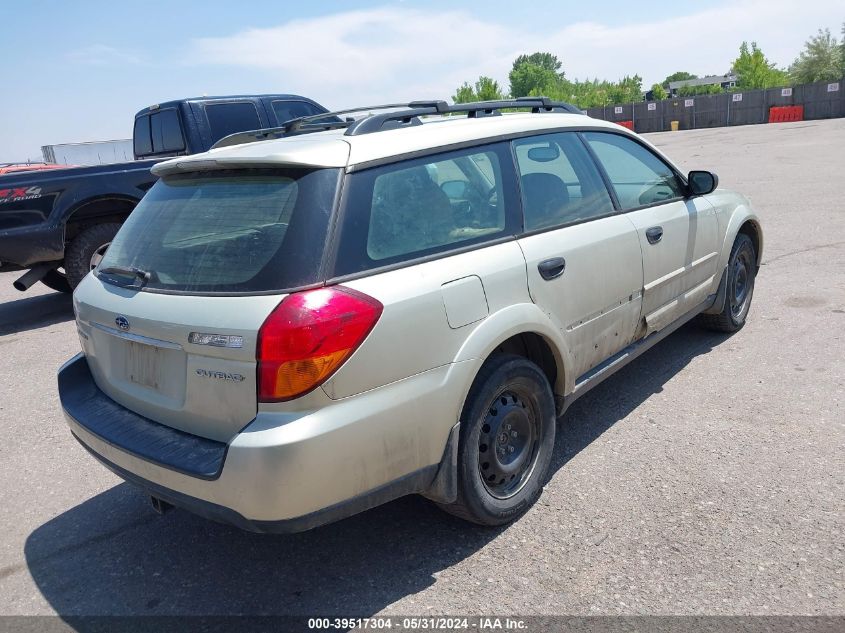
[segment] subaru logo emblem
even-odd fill
[[[116,316],[115,322],[117,326],[120,330],[127,331],[130,329],[130,324],[127,318],[122,315]]]

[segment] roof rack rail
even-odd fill
[[[390,124],[390,128],[414,124],[413,119],[426,115],[466,113],[468,118],[477,118],[495,115],[504,109],[531,108],[531,113],[556,112],[565,112],[582,114],[581,110],[568,103],[553,101],[547,97],[524,97],[508,100],[486,101],[449,105],[442,101],[426,102],[413,102],[407,105],[407,109],[379,114],[354,121],[346,129],[345,136],[355,136],[380,131]]]
[[[294,135],[348,127],[354,119],[341,119],[339,116],[373,110],[408,108],[408,103],[396,103],[359,107],[299,117],[288,121],[281,126],[233,133],[222,138],[212,145],[212,149]],[[318,122],[324,119],[336,119],[333,121]]]
[[[217,148],[246,143],[333,129],[346,129],[345,136],[356,136],[401,127],[419,125],[421,116],[466,113],[468,118],[478,118],[498,115],[502,109],[519,109],[530,108],[532,113],[554,112],[583,113],[580,109],[568,103],[553,101],[546,96],[475,102],[450,105],[443,100],[427,100],[359,107],[296,118],[278,127],[235,133],[220,139],[211,148]],[[389,110],[393,111],[369,115],[358,119],[340,117],[349,114],[374,111],[375,110]]]

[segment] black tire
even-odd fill
[[[79,233],[66,249],[65,254],[64,266],[67,278],[71,288],[75,288],[92,268],[92,257],[111,242],[121,225],[120,223],[105,223],[92,226]]]
[[[545,482],[554,447],[556,418],[553,394],[547,378],[538,366],[523,357],[509,354],[499,354],[492,357],[483,365],[470,390],[461,418],[458,464],[458,497],[453,504],[440,504],[444,510],[466,520],[488,526],[504,525],[521,516],[537,499]]]
[[[40,281],[46,286],[56,291],[64,293],[71,293],[72,289],[66,275],[57,270],[50,270]]]
[[[728,263],[725,300],[722,312],[718,314],[701,314],[698,318],[699,323],[706,328],[717,331],[731,333],[740,330],[745,324],[752,300],[757,266],[755,249],[752,241],[748,235],[740,233],[737,237],[733,245]]]

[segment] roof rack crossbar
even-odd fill
[[[345,136],[355,136],[380,131],[386,127],[392,129],[409,125],[419,125],[421,116],[465,113],[470,118],[479,118],[498,115],[502,109],[530,109],[532,113],[554,112],[583,113],[580,109],[568,103],[554,101],[544,96],[538,96],[457,104],[451,105],[441,100],[426,100],[403,103],[386,104],[353,108],[300,117],[287,122],[283,126],[236,133],[225,137],[214,144],[215,148],[320,131],[346,128]],[[389,112],[374,113],[358,119],[341,117],[352,113],[371,112],[377,110],[393,110]],[[336,119],[320,123],[321,119]]]
[[[346,129],[345,136],[355,136],[380,131],[389,122],[412,124],[412,118],[429,115],[466,113],[469,118],[479,118],[487,116],[495,116],[501,109],[518,109],[531,108],[531,113],[554,112],[564,112],[582,114],[581,110],[571,104],[553,101],[547,97],[522,97],[515,99],[486,101],[449,105],[441,101],[419,101],[408,104],[408,109],[374,115],[351,123]]]
[[[335,121],[337,122],[315,123],[306,123],[297,127],[295,130],[291,130],[286,126],[270,128],[265,128],[254,130],[234,133],[224,137],[213,144],[212,149],[254,142],[280,138],[294,135],[340,128],[344,128],[349,125],[349,121]]]
[[[385,109],[407,108],[409,104],[403,103],[372,105],[310,115],[289,120],[281,126],[234,133],[219,140],[213,145],[212,149],[222,147],[277,138],[299,134],[347,127],[355,119],[340,119],[341,115]],[[340,120],[320,124],[314,123],[327,118],[334,118]]]

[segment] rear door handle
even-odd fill
[[[564,257],[557,257],[542,261],[538,265],[538,270],[541,276],[545,280],[552,280],[562,275],[565,270],[566,263]]]
[[[650,228],[646,230],[646,235],[647,239],[650,244],[654,244],[658,243],[661,239],[663,235],[663,228],[660,226],[656,226]]]

